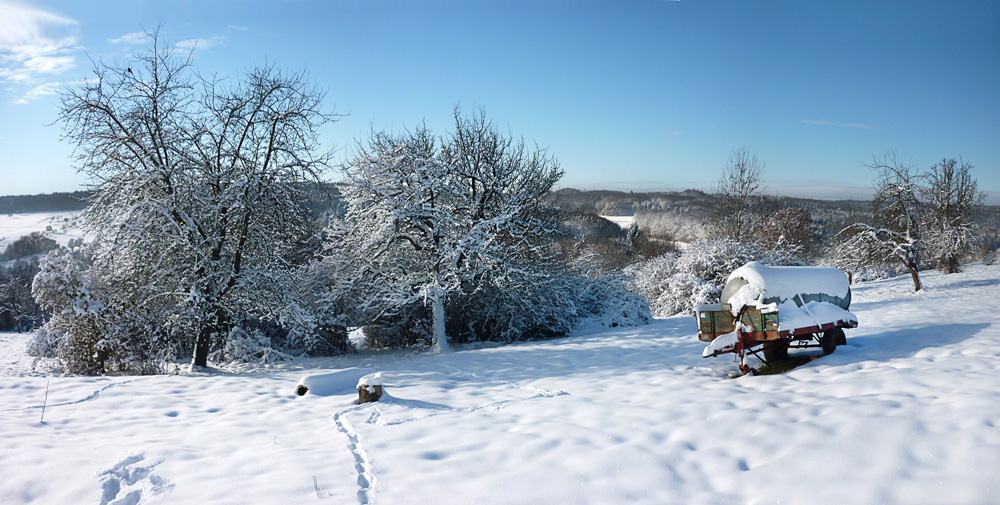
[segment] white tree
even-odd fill
[[[938,269],[945,273],[954,273],[958,271],[960,259],[974,248],[978,238],[971,219],[973,211],[982,203],[985,195],[978,190],[977,182],[971,175],[972,165],[964,160],[942,159],[942,161],[932,166],[924,177],[926,182],[921,192],[926,210],[925,225],[926,247],[936,260]]]
[[[317,130],[333,118],[320,109],[323,93],[310,86],[302,74],[285,74],[272,67],[255,68],[228,88],[216,79],[200,80],[193,77],[189,58],[177,57],[152,32],[150,49],[122,65],[95,63],[94,78],[62,92],[60,118],[65,125],[65,137],[76,145],[78,169],[90,178],[94,196],[85,214],[87,227],[96,235],[98,247],[94,261],[101,273],[114,277],[109,283],[119,286],[135,308],[155,303],[171,307],[172,316],[193,319],[198,334],[189,344],[193,349],[193,366],[205,366],[213,338],[224,339],[235,320],[243,317],[272,318],[288,290],[291,267],[287,259],[308,218],[301,193],[303,182],[316,180],[327,165],[328,155],[318,151]]]
[[[335,232],[334,249],[342,252],[338,260],[349,262],[356,278],[368,285],[371,306],[399,307],[419,301],[431,306],[434,349],[447,349],[445,306],[449,298],[490,286],[518,285],[533,279],[543,284],[545,275],[531,265],[547,262],[557,226],[555,215],[545,204],[545,197],[562,174],[556,161],[542,149],[528,150],[524,144],[501,134],[482,112],[468,119],[455,109],[455,130],[439,142],[425,127],[401,134],[373,133],[367,145],[359,145],[357,156],[345,166],[344,194],[350,208]]]

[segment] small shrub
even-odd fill
[[[728,239],[696,241],[686,250],[653,258],[627,268],[626,273],[633,277],[637,291],[648,300],[654,315],[658,317],[667,317],[679,314],[690,314],[698,305],[718,302],[727,277],[732,271],[750,261],[759,261],[768,265],[803,265],[807,263],[796,255],[798,249],[793,246],[780,247],[773,250],[766,250],[757,245],[738,242]]]

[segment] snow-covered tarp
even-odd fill
[[[766,266],[754,260],[730,273],[721,296],[722,307],[728,306],[735,317],[744,305],[751,305],[766,311],[777,309],[779,314],[779,331],[791,331],[803,328],[819,327],[830,324],[856,326],[857,317],[848,310],[851,300],[851,293],[847,275],[839,269],[824,267]]]
[[[816,301],[832,303],[846,310],[850,305],[850,289],[847,275],[839,269],[826,267],[766,266],[756,261],[751,261],[731,273],[721,295],[721,303],[736,305],[733,296],[740,294],[739,298],[761,305],[775,303],[780,305],[787,300],[793,301],[798,307],[810,301]]]

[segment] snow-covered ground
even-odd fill
[[[634,221],[634,216],[616,216],[600,215],[599,217],[612,222],[618,225],[623,229],[628,229]]]
[[[990,504],[1000,500],[1000,269],[978,265],[953,276],[925,273],[925,291],[915,295],[908,277],[856,285],[852,308],[861,326],[847,332],[848,345],[783,375],[726,378],[736,367],[729,356],[703,360],[692,317],[669,318],[644,327],[578,334],[568,338],[505,346],[489,346],[436,355],[396,351],[255,367],[223,367],[199,376],[75,377],[47,375],[24,354],[25,335],[0,334],[0,503],[77,504],[202,503],[263,504],[312,502],[406,504],[759,504]],[[356,379],[373,371],[382,371],[386,391],[381,402],[356,406]],[[312,390],[300,398],[293,390],[304,375]]]
[[[4,251],[9,244],[19,238],[36,231],[45,233],[47,237],[51,238],[61,245],[66,245],[71,239],[83,237],[83,233],[78,226],[77,219],[80,215],[80,211],[65,211],[63,212],[41,212],[17,214],[0,214],[0,252]]]

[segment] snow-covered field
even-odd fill
[[[634,221],[634,216],[616,216],[600,215],[599,217],[612,222],[618,225],[623,229],[628,229]]]
[[[1000,504],[1000,267],[975,265],[956,275],[924,274],[925,291],[914,295],[908,277],[856,285],[852,308],[861,325],[848,333],[848,345],[783,375],[726,378],[735,368],[730,356],[703,360],[692,317],[663,319],[645,327],[578,334],[567,338],[433,355],[398,351],[252,367],[222,367],[200,376],[70,377],[47,375],[24,354],[25,335],[0,333],[0,504],[279,503],[498,504]],[[383,372],[387,392],[380,403],[356,405],[355,380],[374,370]],[[293,390],[302,376],[310,376],[311,392],[299,398]]]
[[[0,252],[4,251],[9,244],[18,238],[36,231],[44,232],[47,237],[51,238],[61,245],[66,245],[72,238],[82,238],[83,234],[76,221],[80,211],[65,211],[63,212],[41,212],[17,214],[0,214]]]

